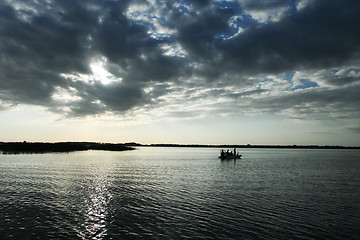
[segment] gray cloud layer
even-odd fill
[[[43,106],[52,111],[69,116],[87,116],[107,113],[123,115],[134,111],[164,109],[171,115],[195,116],[197,112],[188,105],[198,106],[205,115],[233,113],[235,108],[240,113],[251,111],[278,113],[298,118],[333,116],[357,119],[360,114],[360,99],[359,95],[360,79],[359,67],[360,51],[360,33],[357,26],[360,21],[360,2],[356,0],[279,1],[243,0],[229,2],[215,1],[85,1],[59,0],[31,2],[30,1],[0,1],[0,103],[0,109],[16,104],[31,104]],[[107,72],[106,83],[94,73],[93,62],[100,62]],[[313,85],[300,84],[304,78]]]

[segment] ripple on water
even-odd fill
[[[358,172],[360,169],[359,154],[351,153],[352,158],[341,159],[342,153],[334,151],[330,154],[316,151],[301,151],[247,150],[242,161],[219,161],[212,156],[219,152],[212,149],[187,149],[184,155],[184,149],[163,149],[158,153],[152,150],[143,149],[138,151],[124,153],[100,152],[94,151],[69,154],[46,154],[38,158],[33,154],[23,159],[19,156],[6,156],[0,159],[0,237],[14,239],[178,239],[359,239],[358,224],[360,209],[358,204],[360,181]]]

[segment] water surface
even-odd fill
[[[263,239],[360,239],[358,228],[360,212],[360,150],[246,149],[237,149],[244,157],[239,160],[222,161],[218,159],[219,149],[207,148],[143,148],[128,152],[115,152],[93,151],[66,153],[0,155],[0,239]]]

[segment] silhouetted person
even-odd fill
[[[225,153],[223,149],[221,151],[221,157],[224,157],[225,155]]]

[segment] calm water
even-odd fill
[[[221,161],[217,158],[220,149],[182,148],[140,148],[136,151],[124,152],[114,152],[94,151],[54,154],[0,155],[0,239],[327,239],[360,239],[360,151],[350,150],[238,149],[244,156],[238,161]]]

